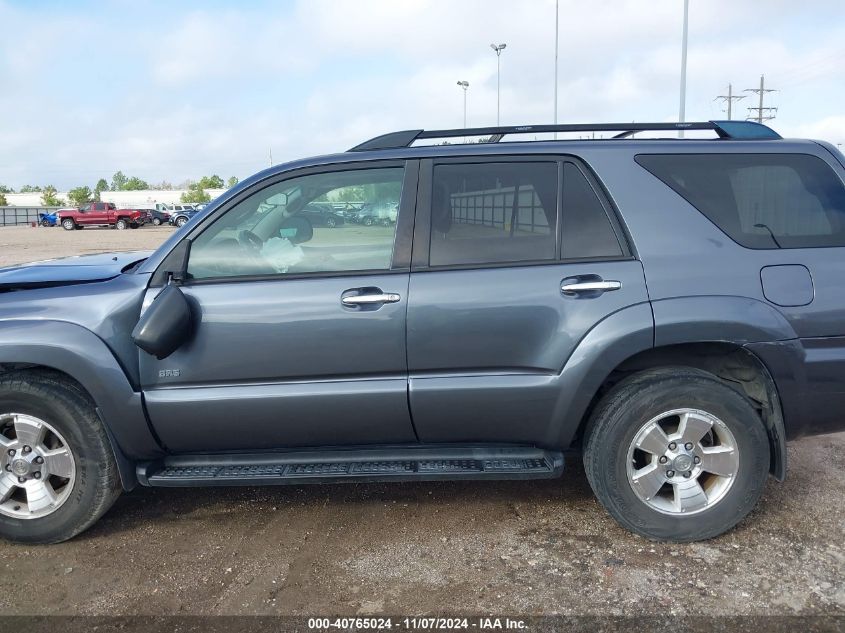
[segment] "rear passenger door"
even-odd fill
[[[409,295],[407,347],[410,377],[409,400],[416,430],[422,442],[457,442],[488,441],[540,443],[550,437],[562,370],[573,350],[589,330],[613,312],[647,300],[642,264],[634,258],[615,217],[586,166],[574,159],[543,156],[429,160],[422,163]]]

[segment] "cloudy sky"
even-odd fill
[[[392,129],[458,127],[462,124],[462,96],[456,81],[469,80],[468,125],[494,125],[496,113],[496,60],[490,42],[507,42],[502,58],[502,124],[551,123],[553,115],[554,0],[402,0],[170,1],[0,0],[0,183],[17,188],[24,184],[53,184],[61,189],[108,178],[118,169],[153,182],[177,182],[211,173],[244,177],[266,166],[270,147],[275,162],[345,149],[366,138]],[[725,118],[715,97],[726,92],[729,81],[737,92],[757,85],[761,72],[773,89],[765,104],[779,107],[773,126],[784,135],[814,137],[845,144],[845,0],[691,0],[687,120]],[[677,120],[682,0],[560,0],[560,121],[565,122]],[[745,117],[750,97],[736,104],[735,116]]]

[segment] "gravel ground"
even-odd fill
[[[789,445],[789,475],[783,485],[771,480],[759,506],[737,529],[709,542],[687,545],[654,544],[617,527],[592,496],[577,455],[572,455],[562,480],[527,482],[480,482],[211,489],[139,489],[123,496],[106,516],[88,532],[67,543],[44,548],[0,543],[0,614],[149,615],[174,614],[376,614],[487,613],[592,615],[845,615],[845,433],[803,439]],[[154,247],[173,229],[147,227],[134,231],[9,228],[0,230],[0,265],[75,253]]]

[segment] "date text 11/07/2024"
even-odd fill
[[[358,630],[389,630],[393,629],[402,630],[478,630],[482,631],[505,630],[528,630],[528,623],[524,620],[505,617],[452,618],[444,617],[403,617],[399,618],[383,617],[355,617],[351,618],[308,618],[308,629],[317,631],[344,630],[351,628]]]

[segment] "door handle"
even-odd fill
[[[372,305],[376,304],[393,303],[399,302],[401,298],[399,294],[391,293],[384,293],[380,294],[370,294],[347,296],[342,297],[341,301],[344,306],[352,307]]]
[[[580,281],[572,283],[563,283],[560,290],[566,295],[576,295],[580,293],[595,292],[603,293],[603,292],[619,290],[621,287],[621,282],[613,280],[606,281]]]

